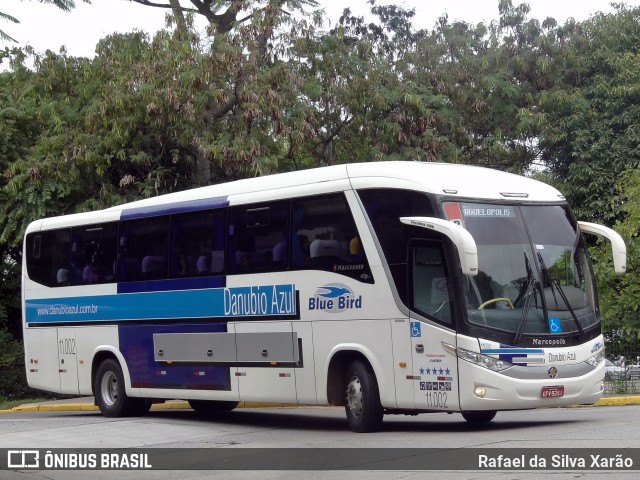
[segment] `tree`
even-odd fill
[[[544,93],[542,106],[548,118],[540,138],[540,143],[545,163],[553,174],[563,183],[563,190],[580,219],[612,224],[624,216],[616,181],[629,168],[636,168],[640,163],[637,138],[640,131],[640,25],[637,20],[640,9],[618,4],[614,13],[596,15],[581,24],[569,23],[562,29],[568,50],[567,54],[554,60],[561,67],[559,81]]]
[[[187,0],[193,7],[184,7],[179,0],[152,1],[146,0],[132,0],[135,2],[146,6],[170,10],[176,19],[177,26],[181,30],[187,30],[187,21],[184,14],[197,14],[206,18],[213,32],[220,34],[226,34],[252,18],[260,10],[273,12],[278,11],[286,13],[283,9],[302,10],[304,6],[318,7],[318,2],[314,0],[263,0],[259,2],[253,2],[246,0]],[[255,8],[255,4],[262,4],[263,6]],[[243,17],[237,18],[242,13]]]
[[[567,197],[578,219],[613,225],[624,238],[628,250],[627,273],[621,276],[615,274],[611,266],[610,247],[601,240],[591,248],[599,291],[605,331],[611,341],[607,346],[609,353],[624,354],[629,345],[637,345],[640,334],[637,324],[637,313],[640,306],[640,281],[637,270],[640,263],[640,253],[637,235],[640,228],[640,208],[638,198],[640,191],[638,136],[640,125],[640,50],[640,26],[637,21],[640,8],[617,4],[613,13],[596,15],[581,23],[569,21],[559,31],[559,38],[564,46],[564,55],[553,58],[558,74],[556,81],[542,93],[540,107],[549,118],[541,132],[539,144],[548,174]]]
[[[18,20],[14,17],[8,14],[1,12],[0,13],[0,19],[5,20],[7,20],[14,23],[19,23],[19,20]],[[0,28],[0,40],[7,41],[16,42],[16,40],[11,37],[2,30]]]
[[[640,308],[640,242],[640,169],[629,167],[615,184],[620,194],[621,211],[619,215],[624,218],[616,224],[616,229],[624,238],[627,248],[627,272],[623,275],[616,275],[611,267],[610,248],[604,241],[600,241],[597,248],[592,248],[602,310],[605,321],[605,332],[609,341],[607,351],[612,355],[628,355],[631,350],[639,354],[640,328],[637,319]]]
[[[261,8],[253,13],[251,21],[226,34],[202,39],[187,25],[188,31],[159,31],[152,41],[142,33],[109,36],[98,45],[95,59],[70,58],[64,53],[32,54],[34,69],[23,67],[24,53],[14,53],[13,72],[3,74],[1,110],[14,119],[12,148],[18,149],[2,164],[4,201],[0,207],[0,242],[16,247],[28,222],[36,218],[104,207],[130,200],[209,183],[275,171],[286,150],[287,139],[296,136],[299,125],[284,120],[285,112],[291,111],[298,98],[300,81],[297,71],[284,60],[286,47],[292,38],[311,37],[315,27],[305,20],[295,21],[279,9]]]

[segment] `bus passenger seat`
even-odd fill
[[[343,263],[342,256],[342,248],[339,242],[333,239],[317,239],[310,243],[310,256],[312,265],[323,268],[327,268],[338,263]]]
[[[157,256],[149,255],[144,257],[141,263],[141,270],[143,277],[148,278],[155,278],[159,274],[163,273],[165,266],[165,256]]]
[[[60,268],[57,272],[57,278],[56,278],[58,286],[64,286],[69,285],[69,273],[68,269],[64,268]]]
[[[274,265],[280,268],[286,266],[287,260],[288,251],[288,247],[287,242],[283,240],[279,242],[273,247],[272,252],[272,258]]]
[[[196,264],[196,267],[198,275],[205,275],[209,273],[210,273],[211,269],[210,268],[210,260],[208,255],[204,254],[203,254],[198,257]]]
[[[225,258],[225,254],[224,250],[213,250],[211,256],[212,260],[211,261],[211,266],[210,271],[213,273],[221,273],[224,269]]]

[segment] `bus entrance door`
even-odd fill
[[[434,240],[421,240],[411,242],[409,252],[411,261],[410,266],[411,285],[409,299],[413,312],[410,319],[410,336],[412,347],[414,386],[416,408],[420,410],[433,410],[456,411],[459,406],[456,357],[445,351],[443,344],[456,345],[456,333],[454,329],[454,312],[447,261],[442,242]]]

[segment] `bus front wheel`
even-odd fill
[[[355,360],[350,363],[346,373],[346,399],[345,408],[347,420],[351,430],[358,433],[362,433],[375,431],[380,428],[383,418],[384,412],[380,402],[379,392],[376,379],[371,367],[366,363],[360,360]]]
[[[475,425],[479,425],[488,423],[492,421],[495,417],[497,413],[495,410],[488,410],[484,411],[465,411],[461,412],[464,419],[471,424]]]
[[[104,416],[109,417],[118,417],[130,415],[142,415],[148,412],[150,406],[150,402],[143,398],[134,398],[126,396],[124,378],[122,370],[118,362],[113,359],[106,359],[99,366],[95,377],[94,392],[97,405]]]

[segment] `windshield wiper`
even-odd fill
[[[583,328],[573,308],[570,304],[567,297],[562,288],[556,279],[551,276],[549,271],[547,268],[540,252],[537,252],[538,258],[543,274],[547,280],[548,284],[551,289],[552,295],[557,306],[558,304],[555,294],[556,287],[560,295],[572,317],[580,335],[584,334],[583,333]],[[544,291],[542,295],[544,302]]]
[[[516,345],[524,331],[527,320],[530,303],[535,284],[535,278],[529,261],[525,251],[523,252],[524,256],[527,275],[525,282],[526,288],[524,295],[525,299],[521,316],[514,335],[513,341]]]

